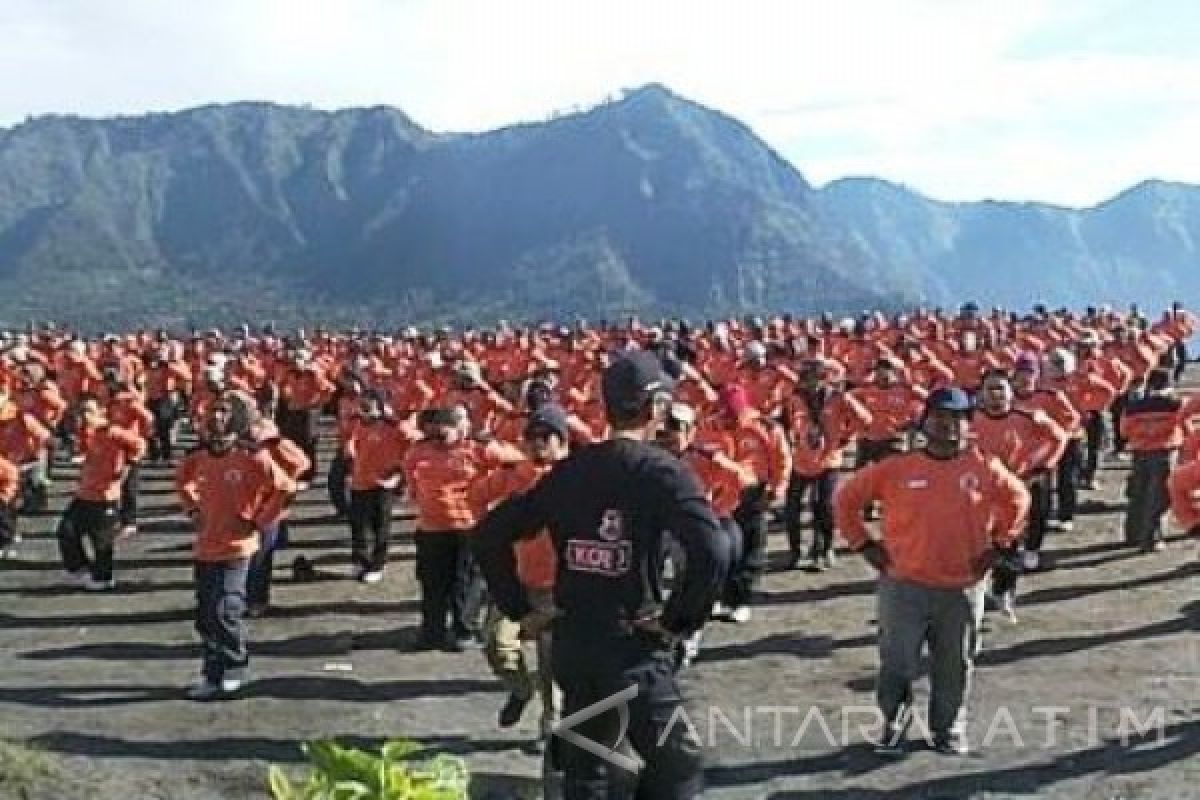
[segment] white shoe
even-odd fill
[[[1060,521],[1058,524],[1058,530],[1066,532],[1070,532],[1074,530],[1074,525],[1073,521],[1067,520],[1069,521]]]
[[[367,584],[376,584],[382,581],[383,577],[383,570],[366,570],[361,573],[360,581]]]
[[[297,492],[305,491],[309,489],[311,485],[308,481],[299,481],[296,485]]]
[[[727,619],[729,614],[729,609],[722,603],[719,601],[713,604],[710,616],[713,619],[718,619],[720,620]]]
[[[17,556],[17,549],[14,547],[9,547],[0,549],[0,560],[4,560],[15,559]]]
[[[1014,591],[1003,592],[999,599],[999,612],[1004,615],[1010,624],[1017,624],[1017,616],[1015,612],[1015,600]]]
[[[1040,566],[1040,554],[1036,551],[1025,550],[1021,556],[1021,561],[1023,569],[1027,571],[1036,571]]]
[[[739,624],[743,624],[749,622],[752,617],[751,609],[747,606],[739,606],[730,610],[728,617],[729,621]]]
[[[130,524],[121,527],[116,538],[118,541],[126,539],[137,533],[137,528],[136,524]]]
[[[116,583],[115,579],[109,579],[105,580],[97,579],[88,576],[82,585],[85,590],[91,592],[97,592],[110,591],[116,589]]]
[[[231,694],[237,691],[244,685],[244,681],[237,679],[227,679],[214,682],[204,679],[187,690],[186,695],[191,700],[209,700]]]

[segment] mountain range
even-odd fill
[[[379,107],[330,112],[260,103],[240,103],[101,120],[59,115],[39,117],[0,132],[0,324],[52,319],[95,327],[138,324],[178,327],[241,320],[379,325],[551,317],[835,311],[976,302],[1009,307],[1140,302],[1149,306],[1200,296],[1200,187],[1154,181],[1141,184],[1092,209],[1070,209],[1032,203],[941,203],[897,184],[870,178],[843,179],[817,189],[741,122],[651,84],[591,110],[479,134],[433,133],[394,108]]]

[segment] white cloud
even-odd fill
[[[713,0],[390,0],[208,0],[7,0],[0,8],[0,81],[0,125],[50,111],[90,114],[128,113],[242,99],[265,99],[327,107],[391,103],[432,129],[479,130],[546,116],[553,110],[594,103],[618,89],[655,80],[745,120],[814,181],[865,172],[899,180],[945,199],[1032,198],[1071,204],[1092,203],[1147,175],[1200,181],[1200,158],[1193,155],[1200,95],[1200,55],[1178,47],[1156,53],[1155,32],[1200,11],[1191,3],[1175,3],[1174,13],[1146,14],[1145,4],[1118,0],[1051,2],[1047,0],[746,0],[736,3]],[[1120,49],[1105,50],[1109,29],[1121,29]]]

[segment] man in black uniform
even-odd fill
[[[630,798],[665,800],[697,797],[704,787],[699,745],[687,737],[687,726],[671,722],[683,700],[675,675],[675,652],[679,637],[702,627],[721,588],[729,559],[727,540],[694,477],[678,459],[652,443],[670,408],[670,382],[657,358],[644,351],[622,355],[603,374],[602,391],[612,435],[608,441],[576,450],[531,490],[500,505],[481,521],[471,540],[495,602],[505,615],[520,620],[526,637],[553,623],[553,674],[564,693],[564,717],[636,686],[637,695],[627,700],[628,726],[625,736],[645,765],[636,776],[561,737],[555,737],[567,800]],[[558,555],[554,611],[535,611],[516,578],[512,544],[548,529]],[[615,708],[575,724],[572,731],[610,751],[621,744],[621,716]],[[664,604],[662,568],[665,531],[670,531],[684,549],[686,568]]]

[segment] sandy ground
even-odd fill
[[[714,624],[688,680],[695,702],[689,719],[708,749],[710,798],[1143,798],[1200,798],[1200,587],[1197,542],[1174,539],[1165,553],[1139,556],[1117,547],[1126,463],[1110,462],[1073,533],[1053,533],[1047,547],[1054,567],[1022,581],[1017,626],[991,617],[973,699],[972,756],[939,756],[916,744],[903,759],[880,760],[863,744],[859,729],[869,725],[875,665],[873,582],[867,566],[850,557],[828,574],[772,571],[749,625]],[[254,682],[236,700],[200,705],[181,698],[198,673],[198,648],[192,629],[190,535],[176,509],[166,470],[149,468],[144,481],[142,531],[119,550],[119,591],[98,597],[64,586],[53,538],[54,515],[33,520],[19,559],[0,566],[0,736],[36,747],[59,759],[57,777],[29,796],[53,798],[232,798],[264,796],[267,763],[300,764],[300,743],[321,736],[370,746],[396,736],[465,756],[477,777],[479,797],[537,797],[536,708],[514,732],[498,731],[494,714],[504,699],[479,653],[406,653],[415,623],[413,548],[407,532],[400,536],[384,583],[373,588],[349,581],[347,530],[329,520],[323,489],[316,487],[299,500],[292,547],[280,560],[302,552],[318,562],[322,580],[300,585],[280,566],[274,614],[252,624]],[[60,468],[59,493],[73,486],[73,472]],[[0,796],[21,796],[0,774]],[[777,559],[786,545],[777,533],[771,541]],[[1062,721],[1048,730],[1050,714]]]

